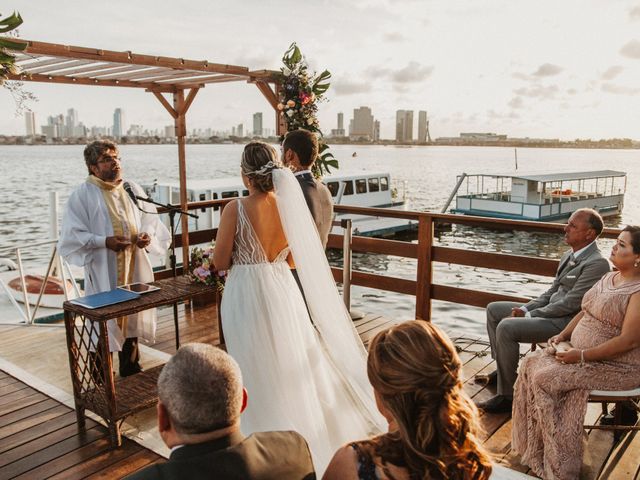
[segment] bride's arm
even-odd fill
[[[221,216],[216,239],[214,251],[213,260],[216,270],[220,271],[229,269],[231,265],[231,261],[237,220],[237,202],[235,200],[226,205]]]

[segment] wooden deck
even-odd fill
[[[75,414],[71,409],[3,372],[0,375],[0,478],[120,478],[150,463],[163,461],[162,457],[127,439],[119,450],[109,450],[106,428],[89,419],[86,434],[78,433],[75,424]],[[581,479],[629,479],[640,480],[640,433],[626,434],[620,442],[614,443],[612,432],[596,430],[589,433]],[[488,399],[494,392],[473,382],[474,375],[495,369],[488,351],[488,343],[480,337],[451,333],[450,337],[454,340],[464,364],[463,378],[466,391],[476,400]],[[181,343],[202,342],[219,344],[216,305],[192,308],[181,305],[179,309],[179,319]],[[500,463],[518,472],[528,473],[528,468],[520,464],[511,451],[511,422],[509,414],[485,415],[481,419],[485,432],[483,441]],[[175,354],[175,341],[172,308],[160,309],[156,344],[152,347],[167,354]],[[401,321],[370,315],[354,323],[365,345],[379,331]],[[0,356],[22,363],[19,367],[28,371],[25,357],[11,354],[8,337],[16,327],[0,328]],[[37,337],[39,327],[17,327],[25,343],[28,336]],[[589,420],[596,420],[600,413],[600,405],[590,405],[588,412]],[[64,345],[64,329],[48,334],[61,338],[60,345]],[[143,366],[154,364],[158,359],[147,359],[143,353]],[[67,363],[57,367],[68,376]],[[35,370],[42,376],[42,366]],[[46,341],[53,342],[49,336]]]

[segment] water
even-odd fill
[[[59,191],[61,208],[73,187],[83,181],[87,174],[82,155],[83,146],[0,146],[0,186],[4,191],[0,221],[0,249],[14,243],[42,240],[48,236],[49,191]],[[455,184],[456,176],[461,173],[506,173],[514,170],[514,152],[513,148],[473,147],[398,147],[337,145],[332,148],[344,171],[373,170],[390,171],[394,181],[407,184],[410,208],[414,210],[440,211]],[[621,216],[608,220],[610,226],[640,223],[640,150],[518,149],[518,165],[521,172],[544,172],[612,169],[626,171],[628,176],[624,210]],[[458,226],[439,235],[437,241],[440,245],[476,250],[558,258],[566,248],[560,236],[522,232],[501,232]],[[436,264],[434,278],[436,283],[527,296],[542,293],[550,283],[548,278],[469,267]],[[126,176],[140,183],[178,180],[177,145],[123,145],[120,149]],[[238,176],[241,145],[187,145],[187,179]],[[351,290],[353,307],[392,318],[407,319],[414,317],[415,297],[355,287]],[[482,334],[484,330],[484,313],[482,309],[434,301],[433,320],[444,326]],[[415,280],[416,264],[414,260],[383,255],[354,254],[355,269]],[[25,260],[47,262],[47,250],[41,249],[23,253]],[[600,246],[604,252],[609,252],[612,241],[603,239]]]

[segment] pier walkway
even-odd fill
[[[76,428],[64,330],[59,326],[0,326],[0,480],[12,478],[120,478],[151,463],[163,461],[167,453],[155,430],[155,408],[126,420],[123,430],[124,435],[135,440],[124,439],[122,448],[110,451],[107,430],[93,416],[87,420],[87,432],[79,433]],[[612,432],[595,430],[589,434],[583,464],[582,479],[619,479],[640,480],[640,432],[626,433],[619,442],[614,442]],[[473,377],[478,373],[491,371],[494,367],[485,338],[449,332],[464,363],[463,376],[465,390],[476,399],[487,399],[495,392],[473,383]],[[485,432],[483,441],[498,462],[515,472],[530,473],[511,452],[511,420],[509,414],[487,415],[480,416]],[[179,320],[182,343],[198,341],[217,345],[219,341],[215,305],[195,308],[179,306]],[[148,368],[164,362],[175,350],[172,308],[160,309],[156,344],[152,348],[144,347],[142,353],[143,367]],[[370,315],[354,323],[365,345],[379,331],[401,321]],[[597,420],[601,406],[593,404],[588,408],[588,421]]]

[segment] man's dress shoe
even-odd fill
[[[477,407],[483,410],[488,413],[510,413],[512,409],[512,398],[506,396],[500,395],[496,395],[485,401],[477,403]]]
[[[487,386],[493,387],[497,386],[497,375],[498,375],[496,370],[495,370],[488,374],[481,374],[475,375],[474,380],[475,383],[480,384]]]

